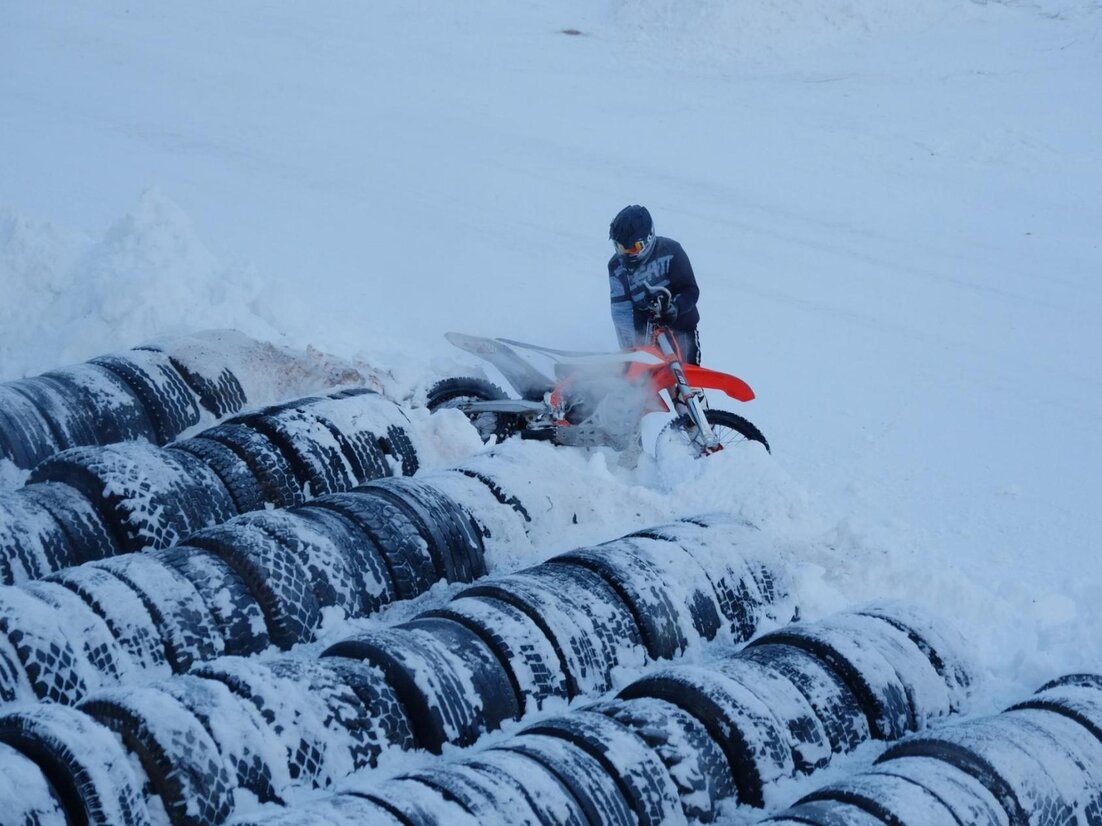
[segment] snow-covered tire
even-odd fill
[[[871,639],[853,633],[852,629],[843,629],[830,625],[816,624],[790,626],[755,639],[750,645],[780,644],[801,648],[816,657],[839,676],[857,699],[865,713],[871,735],[876,739],[894,740],[915,729],[915,708],[909,695],[912,690],[880,649],[876,638]]]
[[[247,466],[259,483],[265,503],[277,508],[287,508],[301,504],[305,501],[305,494],[292,466],[283,454],[266,436],[244,425],[236,424],[222,424],[204,431],[198,438],[218,442],[233,451]]]
[[[120,687],[97,692],[81,702],[78,708],[102,725],[118,734],[126,748],[137,757],[154,792],[160,798],[172,826],[203,826],[225,822],[234,807],[233,785],[217,746],[200,721],[176,698],[152,685]]]
[[[395,778],[382,782],[375,790],[364,795],[366,800],[385,809],[389,814],[407,826],[438,826],[443,823],[452,826],[479,826],[486,821],[478,817],[465,807],[462,799],[446,794],[434,787],[414,779]]]
[[[129,554],[89,564],[113,574],[129,586],[139,597],[155,624],[163,642],[167,661],[175,673],[183,673],[195,662],[205,661],[223,653],[225,644],[207,605],[194,585],[178,571],[146,554]]]
[[[79,595],[55,582],[40,580],[24,584],[21,588],[53,609],[58,623],[78,657],[89,664],[92,669],[84,674],[87,690],[128,680],[141,673],[119,642],[106,622]]]
[[[179,545],[170,548],[149,552],[149,556],[181,574],[191,582],[207,606],[225,646],[224,653],[231,655],[249,655],[261,652],[270,645],[264,613],[256,599],[236,572],[215,554],[197,547]]]
[[[498,657],[508,674],[519,701],[521,716],[532,708],[541,708],[549,698],[567,698],[566,677],[558,655],[552,642],[530,616],[513,605],[491,597],[460,597],[449,602],[442,608],[423,613],[421,617],[442,617],[461,624],[477,635]]]
[[[101,676],[86,658],[82,649],[74,646],[78,641],[70,641],[67,629],[54,607],[19,587],[9,587],[0,590],[0,634],[4,635],[17,659],[16,663],[28,680],[23,686],[29,686],[34,693],[29,696],[18,696],[13,699],[28,701],[39,699],[66,704],[74,703],[87,692],[89,684],[95,686],[99,684]]]
[[[781,813],[761,821],[762,826],[769,824],[773,826],[885,826],[885,821],[857,806],[836,801],[811,801],[793,806]]]
[[[54,439],[62,450],[74,447],[100,444],[100,440],[92,425],[93,412],[75,386],[40,376],[9,382],[7,387],[24,396],[35,407],[49,427]]]
[[[218,364],[198,366],[197,360],[187,360],[172,353],[173,348],[171,342],[163,346],[152,345],[134,348],[139,351],[149,351],[166,354],[170,363],[197,397],[201,405],[216,418],[223,418],[239,411],[247,402],[246,394],[236,375],[227,367]]]
[[[757,663],[789,680],[813,708],[828,738],[834,754],[848,753],[871,738],[868,721],[864,707],[838,673],[815,655],[802,648],[787,645],[767,643],[748,647],[739,652],[738,659]]]
[[[914,645],[923,652],[949,690],[949,711],[955,713],[965,708],[970,689],[975,679],[969,659],[966,655],[964,641],[954,630],[937,623],[923,611],[911,604],[899,601],[875,603],[857,608],[855,614],[873,617],[887,623],[907,636]]]
[[[387,429],[386,436],[381,440],[380,445],[384,453],[399,464],[402,476],[414,476],[420,468],[420,460],[407,428],[397,425],[390,425]]]
[[[787,730],[765,702],[743,684],[714,670],[693,666],[662,670],[634,682],[618,694],[620,699],[654,698],[674,704],[698,719],[723,749],[731,768],[740,803],[761,807],[764,803],[764,787],[777,780],[792,777],[796,768]]]
[[[757,427],[743,417],[726,410],[710,408],[705,411],[705,417],[721,445],[726,448],[746,442],[754,442],[762,445],[767,452],[771,450],[768,441]],[[703,442],[696,433],[697,429],[690,416],[686,414],[669,423],[659,434],[656,452],[658,460],[662,461],[663,440],[677,440],[684,445],[686,450],[691,446],[699,446],[697,450],[703,450]]]
[[[469,770],[462,764],[447,764],[401,775],[397,780],[397,787],[415,797],[422,797],[426,795],[440,795],[446,800],[456,803],[467,813],[483,823],[507,818],[509,823],[518,826],[535,826],[538,822],[527,800],[513,783],[492,783],[484,776]],[[387,783],[383,793],[391,799],[395,784]]]
[[[229,493],[238,514],[263,509],[266,499],[263,488],[245,460],[224,444],[211,439],[198,437],[174,443],[168,449],[186,452],[205,463],[218,477]]]
[[[131,389],[129,385],[114,373],[96,364],[84,363],[48,372],[38,378],[43,381],[48,381],[72,399],[76,407],[84,411],[96,441],[85,443],[103,445],[138,439],[154,440],[156,435],[152,421],[141,400]]]
[[[517,753],[539,764],[554,776],[569,790],[583,812],[587,823],[605,826],[638,826],[638,820],[624,791],[600,761],[584,749],[562,738],[531,733],[522,733],[497,746],[492,750],[508,753]]]
[[[290,785],[285,761],[272,760],[272,755],[280,755],[283,745],[278,735],[251,702],[233,693],[223,682],[198,677],[188,674],[155,684],[155,688],[172,696],[195,716],[215,743],[230,776],[231,783],[256,795],[261,802],[281,800],[278,790]]]
[[[16,702],[34,701],[35,691],[29,680],[18,653],[9,641],[6,635],[0,633],[0,703],[6,704]]]
[[[359,487],[355,492],[381,498],[402,509],[416,525],[428,544],[436,573],[434,578],[452,582],[470,582],[486,574],[481,533],[463,508],[432,486],[413,479],[403,477],[377,480]]]
[[[40,767],[27,757],[4,743],[0,743],[0,799],[4,804],[5,821],[16,826],[68,826],[68,821],[60,798]]]
[[[1011,824],[1077,822],[1075,811],[1099,815],[1101,769],[1099,762],[1102,744],[1073,721],[1041,710],[1021,710],[936,729],[905,740],[891,747],[877,760],[877,765],[888,764],[898,757],[927,757],[944,761],[973,777],[988,789],[1007,813]]]
[[[632,700],[610,700],[587,706],[585,710],[605,714],[629,729],[661,758],[677,788],[686,819],[702,822],[711,822],[717,817],[719,802],[735,797],[737,792],[732,780],[730,767],[721,747],[700,721],[682,709],[666,701],[650,698],[640,698]]]
[[[60,526],[72,551],[71,558],[66,565],[58,564],[53,570],[116,555],[120,551],[116,539],[99,510],[89,498],[71,485],[53,482],[26,485],[18,493],[27,501],[36,503],[48,512]]]
[[[352,723],[350,727],[370,731],[370,742],[375,744],[369,756],[370,765],[374,765],[377,755],[377,750],[392,747],[402,750],[411,750],[417,747],[412,725],[406,710],[393,686],[386,681],[382,672],[365,662],[344,657],[326,656],[317,661],[317,665],[326,670],[355,693],[369,714],[367,720]]]
[[[133,663],[149,677],[167,676],[172,672],[165,655],[165,646],[160,631],[138,593],[126,583],[109,571],[90,565],[82,565],[57,572],[46,577],[44,581],[57,583],[75,593],[99,616],[104,620],[113,636]]]
[[[460,596],[487,597],[505,602],[525,613],[552,642],[567,680],[567,690],[570,697],[599,694],[612,688],[612,672],[617,666],[638,667],[646,663],[646,653],[635,621],[625,603],[599,575],[580,567],[563,565],[545,565],[479,583],[461,592]]]
[[[0,459],[7,459],[21,469],[29,470],[46,458],[62,449],[46,420],[31,401],[7,384],[0,384]]]
[[[400,817],[382,803],[374,802],[356,791],[336,794],[305,804],[296,805],[285,810],[258,814],[255,819],[245,818],[233,820],[235,826],[344,826],[348,824],[369,824],[373,826],[410,826],[410,821]]]
[[[466,402],[477,401],[494,401],[508,398],[506,393],[498,386],[484,379],[473,377],[454,377],[439,381],[428,389],[426,395],[426,407],[431,413],[441,409],[454,408]],[[499,442],[518,432],[521,422],[515,414],[495,413],[466,414],[484,442],[494,439]]]
[[[1062,715],[1076,722],[1102,742],[1102,681],[1096,675],[1066,675],[1048,683],[1040,689],[1030,698],[1014,705],[1008,710],[1029,709],[1043,710]]]
[[[643,539],[623,539],[592,548],[577,549],[552,558],[549,563],[579,565],[595,572],[609,584],[630,608],[652,659],[670,659],[685,651],[690,640],[713,639],[720,626],[718,599],[705,572],[685,550],[674,543]]]
[[[264,435],[280,451],[292,468],[300,488],[308,498],[320,495],[348,490],[357,483],[340,443],[326,424],[310,414],[306,406],[272,411],[271,409],[230,420],[231,424],[245,425]]]
[[[398,405],[375,391],[365,388],[352,388],[309,403],[304,409],[328,427],[341,446],[357,480],[361,482],[394,475],[387,457],[403,463],[403,475],[412,475],[416,470],[416,454],[405,427],[410,423]]]
[[[792,609],[786,602],[788,595],[774,571],[760,562],[744,558],[737,550],[741,537],[754,538],[758,530],[751,525],[736,518],[717,523],[684,521],[645,529],[630,535],[635,538],[675,543],[698,564],[714,590],[721,616],[725,618],[728,632],[732,642],[743,642],[758,634],[763,625],[787,621]]]
[[[14,584],[41,577],[54,570],[74,564],[76,553],[60,523],[39,503],[27,497],[24,488],[11,492],[0,492],[0,573],[3,577],[1,584]]]
[[[169,442],[182,432],[200,421],[201,413],[197,398],[168,357],[159,352],[138,350],[132,350],[122,354],[107,355],[92,359],[90,363],[106,369],[124,381],[141,402],[151,422],[157,442],[161,444]]]
[[[337,511],[323,507],[316,507],[310,503],[291,512],[308,528],[323,535],[337,548],[346,561],[352,581],[352,593],[348,595],[344,610],[351,616],[364,616],[373,614],[396,599],[384,556],[376,544],[357,522]]]
[[[527,523],[532,522],[532,518],[528,510],[521,500],[512,493],[504,489],[497,480],[482,472],[458,467],[455,471],[477,481],[486,487],[499,503],[513,509]]]
[[[377,546],[391,585],[391,592],[395,599],[410,599],[423,593],[437,581],[436,568],[430,542],[423,534],[426,530],[419,521],[414,520],[406,509],[400,507],[387,498],[367,494],[357,491],[320,497],[311,501],[310,507],[324,508],[335,512],[353,521]]]
[[[321,623],[321,611],[307,572],[300,560],[292,556],[281,543],[258,526],[242,522],[240,518],[228,524],[199,532],[188,539],[188,544],[210,552],[227,564],[239,577],[262,610],[269,639],[282,650],[311,639]]]
[[[122,745],[110,731],[79,710],[56,704],[41,704],[16,710],[0,716],[0,741],[23,754],[39,766],[58,795],[70,823],[92,826],[149,826],[150,820],[141,791],[144,778],[135,772]]]
[[[859,775],[879,784],[886,777],[905,781],[932,794],[951,811],[952,819],[944,821],[965,824],[989,824],[993,826],[1009,826],[1008,815],[988,788],[973,777],[948,763],[930,757],[899,757],[880,763]]]
[[[29,482],[62,482],[77,489],[96,505],[123,551],[137,551],[147,547],[168,547],[202,528],[224,522],[236,514],[232,499],[222,482],[206,464],[187,453],[159,449],[147,444],[134,442],[110,447],[76,448],[51,457],[32,472]]]
[[[444,618],[422,618],[379,632],[370,632],[346,639],[328,648],[323,655],[363,660],[381,671],[407,710],[418,745],[434,753],[439,753],[445,743],[468,746],[486,732],[519,715],[519,704],[505,669],[492,651],[472,632],[462,625]]]
[[[586,814],[578,800],[558,776],[545,765],[518,752],[499,749],[488,749],[466,758],[459,765],[463,771],[483,776],[496,790],[514,786],[519,789],[535,817],[531,824],[542,826],[587,826]]]
[[[677,788],[659,756],[627,726],[608,716],[592,711],[580,710],[567,715],[541,721],[523,730],[529,733],[561,738],[582,749],[599,761],[606,772],[615,779],[628,801],[641,826],[658,826],[685,822]]]

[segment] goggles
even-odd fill
[[[641,253],[644,249],[646,245],[646,239],[641,239],[627,246],[623,245],[618,241],[614,242],[618,253],[622,255],[635,256]]]

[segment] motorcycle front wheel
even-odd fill
[[[769,443],[759,429],[745,418],[725,410],[708,408],[704,415],[723,449],[728,449],[750,441],[760,443],[768,453],[770,449]],[[657,458],[661,459],[663,450],[675,447],[692,452],[696,455],[703,455],[704,445],[698,430],[689,415],[685,414],[666,425],[659,434],[655,452]]]
[[[486,380],[473,377],[457,377],[443,380],[433,385],[427,392],[426,405],[430,411],[434,412],[440,409],[457,408],[464,412],[485,443],[495,439],[500,442],[519,431],[523,423],[520,417],[514,414],[490,412],[468,412],[463,409],[465,403],[477,401],[493,401],[507,398],[506,393],[498,386]]]

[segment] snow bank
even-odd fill
[[[197,236],[187,215],[166,196],[154,189],[145,192],[134,210],[115,223],[99,240],[34,221],[9,208],[0,208],[0,281],[4,286],[4,299],[0,304],[0,379],[12,379],[83,360],[106,352],[131,347],[149,339],[216,327],[232,328],[264,340],[278,337],[278,331],[255,309],[265,284],[252,268],[222,264]]]

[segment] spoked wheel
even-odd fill
[[[706,418],[723,449],[728,450],[749,442],[756,442],[762,445],[766,451],[770,451],[768,441],[756,426],[744,418],[728,411],[716,409],[706,409],[705,414]],[[659,434],[655,450],[656,456],[660,461],[667,450],[671,450],[702,457],[704,446],[698,430],[687,413],[667,425]]]
[[[498,386],[486,380],[472,377],[458,377],[443,380],[430,387],[427,394],[427,406],[430,411],[449,408],[463,410],[465,404],[477,401],[490,401],[508,398],[505,392]],[[522,423],[519,417],[514,414],[490,412],[467,412],[463,412],[475,427],[483,441],[495,439],[499,442],[518,432]]]

